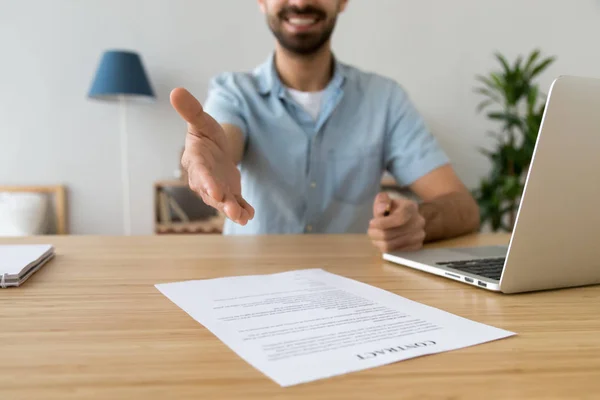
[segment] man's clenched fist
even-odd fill
[[[398,250],[407,251],[417,250],[422,247],[426,236],[425,229],[425,219],[419,212],[418,203],[404,198],[392,199],[385,193],[381,193],[375,198],[373,209],[374,216],[369,225],[368,234],[374,244],[380,251],[385,252]]]

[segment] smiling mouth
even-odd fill
[[[308,26],[312,25],[316,23],[318,19],[316,18],[295,17],[292,17],[285,20],[292,25],[299,26]]]
[[[293,26],[298,27],[308,27],[316,24],[321,21],[322,18],[315,16],[288,16],[283,18],[285,22],[286,22]]]

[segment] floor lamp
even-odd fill
[[[127,118],[127,100],[154,99],[155,96],[139,55],[129,51],[113,51],[104,52],[89,93],[89,98],[118,102],[120,110],[121,167],[123,203],[124,231],[125,235],[131,235],[130,181],[128,155]]]

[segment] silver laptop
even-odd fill
[[[489,290],[514,293],[600,284],[600,177],[595,174],[600,174],[600,79],[561,76],[552,83],[532,160],[512,235],[508,246],[426,249],[414,252],[391,252],[383,255],[385,260],[431,273]]]

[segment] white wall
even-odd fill
[[[132,208],[134,233],[147,234],[152,232],[152,185],[155,180],[169,178],[178,166],[184,126],[167,102],[171,88],[184,85],[203,99],[209,77],[223,70],[246,70],[263,61],[272,47],[272,38],[253,0],[0,0],[0,184],[42,184],[65,183],[70,189],[70,219],[72,232],[82,234],[118,234],[122,232],[117,105],[89,101],[86,97],[100,55],[106,48],[129,48],[140,52],[158,95],[156,104],[130,106],[129,130],[131,143]],[[600,38],[600,3],[596,0],[351,0],[348,10],[340,19],[333,44],[340,60],[395,78],[404,85],[453,160],[461,177],[472,188],[487,170],[487,161],[474,150],[486,142],[485,131],[493,126],[474,111],[478,98],[472,92],[475,74],[487,72],[496,65],[490,54],[497,49],[511,58],[539,46],[547,54],[558,55],[558,61],[540,81],[546,88],[557,74],[600,76],[600,52],[596,41]]]

